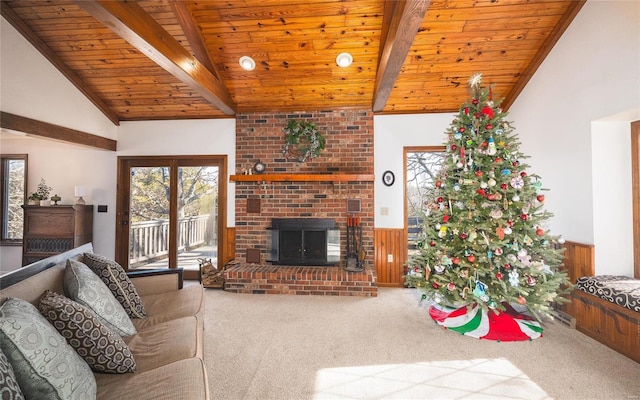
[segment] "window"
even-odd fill
[[[26,173],[27,169],[27,154],[23,155],[1,155],[0,176],[1,174],[0,197],[0,201],[2,212],[0,218],[2,229],[1,240],[3,245],[12,244],[21,244],[23,233],[23,210],[21,206],[25,203],[26,199],[27,177]]]

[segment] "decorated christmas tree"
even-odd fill
[[[505,120],[507,114],[499,106],[499,100],[493,98],[492,88],[481,86],[481,74],[475,74],[470,79],[471,99],[463,105],[447,131],[445,164],[426,198],[422,240],[418,244],[419,252],[408,260],[407,286],[421,288],[424,292],[423,298],[434,302],[429,313],[436,322],[450,329],[475,337],[499,340],[521,340],[539,337],[542,331],[539,323],[544,317],[553,315],[553,302],[564,302],[561,293],[570,285],[567,275],[559,270],[562,260],[562,251],[557,245],[559,238],[550,234],[546,224],[552,214],[544,209],[545,196],[540,177],[532,173],[524,161],[527,157],[519,151],[520,144],[511,123]]]

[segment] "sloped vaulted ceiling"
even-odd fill
[[[503,107],[509,107],[583,5],[585,1],[509,0],[344,0],[262,0],[190,1],[144,0],[140,1],[2,0],[2,16],[36,47],[112,121],[228,117],[238,112],[312,110],[351,108],[371,109],[376,113],[419,113],[454,112],[467,97],[467,78],[476,71],[483,74],[484,82],[494,85],[494,92],[504,98]],[[354,62],[347,68],[339,68],[334,60],[340,52],[351,52]],[[237,62],[242,55],[252,56],[257,65],[254,71],[244,71]]]

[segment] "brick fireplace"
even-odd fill
[[[330,176],[347,174],[364,176],[373,174],[373,115],[370,109],[280,113],[249,113],[236,115],[236,174],[241,174],[259,161],[267,165],[264,174],[300,174],[315,177],[313,181],[291,179],[287,181],[235,181],[235,224],[236,264],[227,268],[225,290],[237,292],[377,296],[377,286],[373,258],[373,218],[374,184],[372,180],[334,181]],[[312,218],[333,219],[340,232],[340,260],[335,266],[310,266],[272,265],[269,261],[271,254],[271,233],[269,229],[273,220],[283,218]],[[302,120],[315,123],[326,139],[326,148],[318,158],[302,163],[286,159],[281,151],[285,140],[283,130],[289,119]],[[346,271],[347,200],[358,199],[361,211],[359,215],[362,228],[362,244],[365,254],[363,271],[353,272]],[[327,180],[316,178],[319,174],[327,175]]]

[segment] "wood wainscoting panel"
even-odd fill
[[[375,228],[374,231],[374,246],[375,252],[374,259],[374,263],[378,278],[378,286],[383,287],[402,287],[404,284],[404,265],[406,261],[407,251],[404,229]],[[389,262],[389,256],[393,258]]]
[[[591,244],[584,244],[570,241],[566,241],[563,245],[565,249],[564,256],[564,266],[565,270],[568,274],[571,281],[574,285],[578,277],[585,276],[595,276],[595,247]]]
[[[235,227],[227,227],[225,233],[224,243],[223,247],[224,249],[224,254],[223,261],[222,265],[224,265],[235,258],[236,245],[235,244]]]
[[[595,247],[591,244],[586,244],[569,241],[566,241],[562,246],[565,250],[563,254],[564,258],[563,263],[563,270],[568,274],[571,284],[575,284],[577,279],[582,276],[593,276],[595,273]],[[556,305],[557,309],[568,314],[573,317],[578,317],[576,313],[581,312],[572,301],[567,303]],[[567,298],[572,299],[571,294]]]

